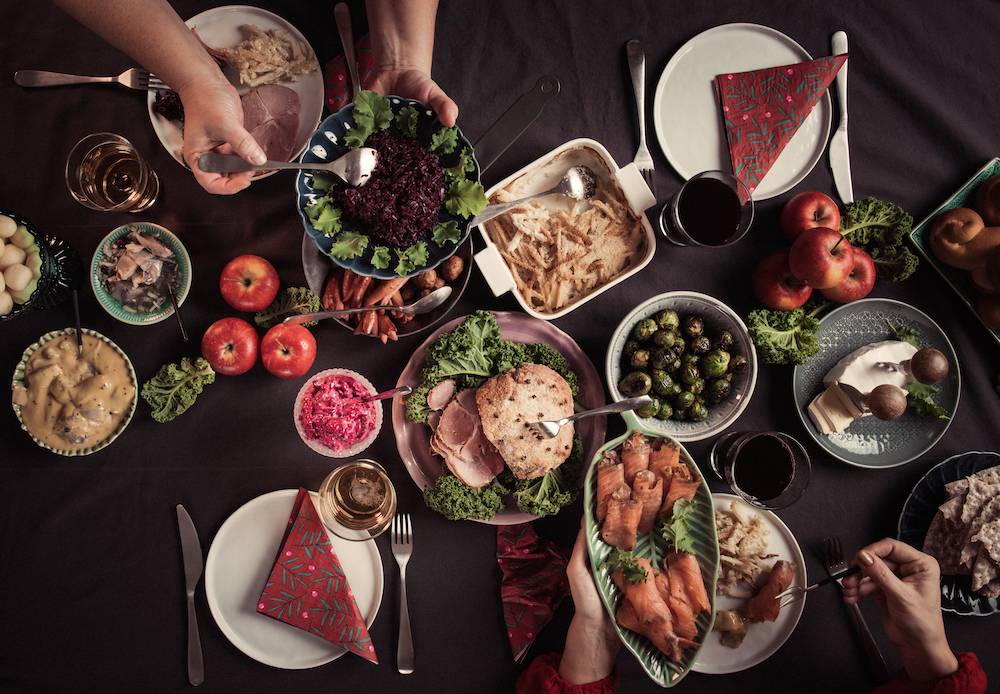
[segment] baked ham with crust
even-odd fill
[[[504,462],[496,449],[483,434],[482,425],[476,402],[476,390],[467,389],[460,392],[444,407],[430,442],[431,449],[443,458],[450,471],[466,485],[473,488],[481,488],[491,483],[504,467]]]

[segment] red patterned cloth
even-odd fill
[[[558,671],[561,658],[559,654],[548,654],[536,657],[519,677],[516,683],[516,694],[616,694],[619,690],[619,681],[616,673],[612,673],[609,677],[595,682],[577,685],[571,684],[562,679]]]
[[[752,194],[815,105],[823,95],[847,58],[847,53],[795,64],[761,69],[747,72],[718,75],[715,80],[729,147],[733,174]]]
[[[506,629],[515,661],[521,660],[541,629],[550,621],[556,608],[568,593],[569,588],[566,573],[568,554],[551,541],[541,541],[529,523],[497,527],[497,561],[502,572],[501,585],[501,596]]]
[[[328,62],[324,70],[324,76],[326,104],[331,113],[335,113],[352,100],[350,78],[347,72],[344,56],[340,54]],[[369,37],[367,35],[357,42],[355,48],[359,77],[362,87],[367,87],[373,77],[374,57]]]
[[[875,689],[873,694],[984,694],[987,690],[987,678],[975,654],[971,652],[962,652],[956,654],[959,664],[959,668],[956,672],[935,681],[923,682],[917,682],[909,679],[905,675]]]
[[[307,490],[299,489],[274,566],[258,601],[257,612],[313,634],[377,664],[378,660],[364,618],[359,609],[342,566],[333,549],[326,531],[317,513]]]

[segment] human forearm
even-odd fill
[[[909,678],[916,681],[933,681],[952,674],[958,669],[959,665],[957,658],[950,648],[943,634],[939,638],[929,639],[926,643],[906,644],[896,644],[905,671]]]
[[[413,68],[431,74],[437,0],[367,0],[366,4],[376,68],[387,66]]]
[[[196,84],[213,82],[224,78],[219,68],[166,0],[55,0],[55,4],[107,41],[127,54],[176,90],[182,92]]]
[[[620,645],[618,638],[612,626],[606,622],[591,622],[577,615],[573,619],[567,633],[566,643],[559,668],[559,675],[566,681],[572,684],[582,684],[599,681],[609,676],[612,672]]]

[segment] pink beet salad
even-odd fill
[[[372,391],[353,376],[346,374],[334,374],[314,379],[309,383],[301,401],[301,407],[298,415],[300,427],[307,440],[318,442],[333,451],[343,451],[356,445],[370,436],[377,426],[377,402],[356,402],[344,404],[344,400],[371,395]]]

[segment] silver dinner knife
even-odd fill
[[[850,203],[854,201],[847,130],[848,120],[847,95],[847,80],[848,60],[842,66],[836,77],[836,87],[841,117],[839,125],[832,138],[829,147],[829,160],[836,189],[843,203]],[[848,42],[846,32],[838,31],[832,36],[832,55],[839,55],[848,52]]]
[[[194,599],[195,591],[203,570],[202,550],[196,529],[191,518],[183,505],[177,504],[176,509],[184,564],[188,617],[188,678],[191,685],[198,686],[204,682],[204,666]]]

